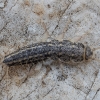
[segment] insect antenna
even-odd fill
[[[98,48],[93,48],[93,52],[99,49],[100,49],[100,47],[96,47]]]
[[[97,57],[96,59],[96,54],[94,53],[95,51],[100,49],[100,47],[96,47],[98,48],[94,48],[92,49],[93,53],[92,60],[97,60],[99,63],[100,61]]]
[[[8,100],[8,78],[9,74],[8,76],[9,67],[7,65],[6,70],[6,88],[7,96],[7,100]]]

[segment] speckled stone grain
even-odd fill
[[[99,29],[100,23],[100,0],[1,0],[0,3],[0,100],[57,100],[99,100],[100,98],[100,47],[100,33],[100,27]],[[32,64],[21,65],[8,67],[7,65],[2,63],[5,56],[17,50],[18,49],[31,44],[50,41],[54,39],[61,41],[62,40],[69,40],[77,43],[79,42],[85,45],[87,45],[92,48],[99,48],[94,51],[94,60],[91,59],[87,62],[75,65],[70,65],[56,60],[48,59],[46,61],[40,62],[36,64],[30,63]]]

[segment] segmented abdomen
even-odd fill
[[[38,62],[46,59],[49,58],[59,59],[63,61],[70,62],[70,61],[79,62],[83,61],[84,57],[84,53],[85,53],[84,49],[84,45],[80,43],[76,44],[77,43],[73,43],[67,40],[65,40],[61,42],[57,41],[45,42],[39,43],[25,47],[5,57],[4,61],[2,62],[6,63],[6,64],[11,66],[12,65],[26,64],[27,62],[27,64],[30,63],[36,63]]]

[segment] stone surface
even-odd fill
[[[37,100],[99,100],[100,96],[100,50],[98,47],[100,47],[100,27],[99,29],[100,23],[100,0],[1,0],[0,3],[0,100]],[[15,66],[9,67],[2,63],[5,56],[22,47],[30,44],[45,41],[49,41],[53,39],[56,39],[60,41],[64,39],[73,41],[74,42],[80,42],[88,45],[92,48],[98,48],[94,52],[95,56],[93,60],[76,65],[72,66],[72,65],[65,64],[61,62],[49,59],[43,62],[39,62],[38,64],[34,65],[35,64]]]

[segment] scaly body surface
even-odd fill
[[[75,62],[75,63],[90,59],[93,54],[93,53],[90,48],[91,47],[85,46],[81,43],[75,43],[68,41],[70,40],[65,40],[61,41],[53,40],[55,41],[48,42],[44,42],[38,43],[24,47],[23,48],[18,50],[7,56],[5,58],[3,62],[4,63],[10,66],[15,65],[23,64],[36,63],[40,61],[42,61],[48,58],[54,59],[58,59],[65,62]]]

